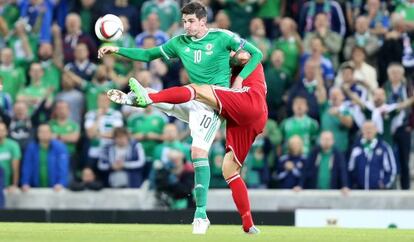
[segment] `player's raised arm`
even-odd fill
[[[260,64],[263,57],[263,55],[261,51],[253,45],[250,43],[246,41],[244,41],[244,45],[242,42],[241,49],[245,50],[250,53],[251,57],[247,64],[244,67],[239,74],[240,77],[244,79],[251,74],[258,64]]]
[[[127,48],[112,46],[107,46],[100,48],[98,51],[98,58],[102,58],[105,54],[112,54],[114,53],[133,60],[147,62],[164,56],[162,52],[161,47],[156,47],[148,49],[134,48]]]

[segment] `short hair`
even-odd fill
[[[205,6],[201,3],[197,1],[194,1],[187,4],[181,9],[181,13],[184,14],[188,15],[195,14],[198,19],[206,18],[207,16],[207,11]]]
[[[114,139],[115,137],[124,136],[129,136],[129,133],[127,129],[123,127],[118,127],[114,129],[113,131],[113,135]]]
[[[295,97],[294,98],[292,102],[293,103],[294,103],[298,101],[304,101],[306,105],[308,105],[308,101],[307,101],[306,97],[300,95]]]
[[[366,50],[363,48],[358,46],[354,46],[352,49],[352,53],[351,51],[352,55],[353,55],[355,51],[360,51],[365,55],[363,56],[367,56]]]
[[[347,69],[349,69],[353,71],[355,70],[355,68],[353,64],[349,62],[345,62],[347,63],[342,64],[340,68],[341,71],[343,71]]]

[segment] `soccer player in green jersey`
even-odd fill
[[[233,87],[241,87],[242,82],[256,67],[260,62],[263,56],[261,52],[251,44],[241,39],[235,34],[226,30],[208,28],[206,24],[207,20],[207,12],[205,6],[198,2],[191,2],[182,8],[182,21],[186,33],[173,38],[163,45],[151,49],[123,48],[111,46],[102,47],[98,52],[98,57],[101,58],[106,54],[114,53],[134,60],[147,62],[159,58],[163,58],[168,60],[172,58],[180,58],[189,75],[191,82],[195,84],[203,84],[229,87],[230,75],[230,51],[237,51],[242,48],[251,54],[250,59],[233,83]],[[159,104],[155,106],[169,114],[188,122],[193,140],[191,151],[191,156],[195,172],[195,186],[196,208],[193,224],[193,234],[205,234],[210,224],[206,212],[207,194],[210,178],[210,171],[208,159],[208,153],[216,133],[222,121],[212,107],[197,101],[191,101],[183,104],[174,105]],[[206,120],[213,120],[210,122],[203,122]]]

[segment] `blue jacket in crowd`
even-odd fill
[[[128,148],[124,162],[124,171],[126,171],[128,175],[128,179],[129,187],[134,188],[139,188],[144,180],[144,175],[145,155],[144,150],[142,146],[139,142],[135,141],[131,141]],[[100,158],[98,164],[98,169],[105,172],[105,171],[110,172],[112,171],[112,164],[116,162],[115,151],[116,145],[112,143],[103,147]]]
[[[375,139],[368,145],[363,145],[367,142],[365,139],[361,139],[352,150],[348,166],[348,170],[351,176],[350,183],[351,181],[351,188],[370,190],[368,189],[382,189],[391,188],[393,185],[397,171],[396,163],[392,149],[386,142],[379,139]]]
[[[348,177],[345,159],[342,153],[337,149],[333,147],[333,155],[332,164],[330,169],[331,175],[330,180],[330,189],[340,189],[348,186]],[[321,148],[322,147],[318,146],[308,155],[308,158],[305,163],[305,168],[304,168],[300,185],[302,188],[309,189],[317,189],[317,185],[319,168],[319,163]]]
[[[302,172],[306,159],[304,156],[283,155],[279,160],[278,165],[277,175],[278,183],[278,187],[284,189],[290,189],[298,185],[299,185],[300,180],[302,173]],[[290,161],[294,163],[294,167],[293,169],[289,171],[285,169],[285,164],[289,161]]]
[[[48,184],[50,188],[58,184],[66,187],[67,186],[69,163],[69,154],[65,145],[61,142],[54,139],[50,141],[47,158],[48,160]],[[40,151],[40,144],[36,141],[31,141],[27,146],[23,157],[22,176],[21,181],[22,185],[28,185],[32,187],[39,187],[40,181],[40,173],[39,169],[40,165],[40,159],[39,155]]]

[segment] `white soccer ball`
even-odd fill
[[[106,14],[105,16],[101,17],[96,21],[95,26],[95,33],[98,38],[103,41],[105,41],[112,42],[117,40],[122,36],[123,30],[123,25],[121,19],[115,15],[111,14]]]

